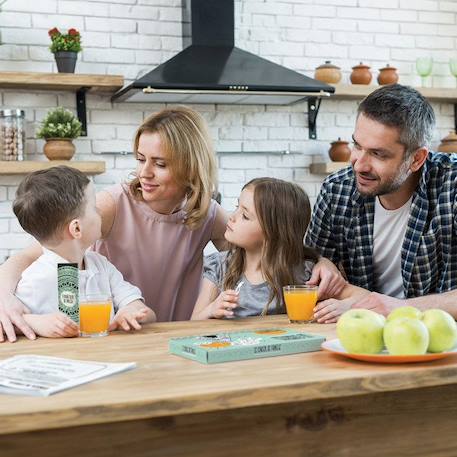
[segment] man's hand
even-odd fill
[[[13,294],[9,293],[4,295],[0,299],[0,343],[5,341],[4,336],[5,334],[8,341],[12,342],[16,341],[16,335],[14,326],[18,328],[28,339],[32,340],[36,338],[36,336],[33,330],[25,320],[23,315],[30,312]]]
[[[338,268],[329,260],[322,257],[314,266],[310,280],[305,284],[312,285],[319,285],[318,293],[319,301],[328,298],[337,297],[343,290],[347,283]]]
[[[385,316],[386,316],[394,309],[406,305],[406,300],[399,299],[385,295],[374,292],[372,292],[351,306],[354,308],[362,308],[369,309]]]
[[[50,338],[71,337],[79,336],[79,328],[77,324],[66,315],[60,312],[55,313],[45,314],[40,315],[34,314],[29,314],[24,316],[27,321],[37,334],[41,336]]]

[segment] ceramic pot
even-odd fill
[[[69,73],[74,73],[77,59],[77,52],[71,51],[59,51],[54,54],[57,66],[58,72]]]
[[[352,72],[350,76],[351,83],[354,84],[360,84],[367,85],[371,82],[372,76],[369,66],[365,65],[361,62],[360,63],[360,64],[353,67],[352,68]]]
[[[54,138],[47,139],[43,149],[44,153],[49,160],[70,160],[73,156],[75,152],[75,147],[71,139]]]
[[[377,78],[377,80],[380,85],[384,85],[393,84],[397,83],[399,78],[396,67],[391,67],[387,63],[386,67],[379,69],[379,74]]]
[[[325,61],[325,63],[317,67],[315,70],[314,78],[318,80],[327,83],[332,84],[336,84],[341,81],[342,75],[341,70],[339,66],[334,65],[329,61]]]
[[[329,151],[329,156],[332,161],[337,162],[346,162],[349,160],[351,153],[351,149],[349,146],[349,142],[340,139],[339,137],[338,140],[332,142]]]
[[[450,131],[448,135],[441,140],[441,143],[438,147],[438,152],[453,153],[457,153],[457,133],[454,131]]]

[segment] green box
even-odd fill
[[[325,340],[325,336],[284,328],[270,328],[248,331],[200,335],[177,338],[171,338],[169,342],[169,351],[174,354],[207,364],[275,356],[307,352],[318,351]]]

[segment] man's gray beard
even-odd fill
[[[398,190],[406,181],[412,173],[409,170],[409,164],[405,160],[400,167],[400,169],[398,173],[391,181],[384,183],[381,187],[370,192],[364,192],[360,190],[357,184],[357,188],[360,194],[364,197],[369,197],[380,196],[392,193]]]

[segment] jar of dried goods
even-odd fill
[[[24,160],[25,136],[25,113],[23,110],[15,109],[7,109],[3,110],[0,110],[0,160],[5,161],[20,161]]]

